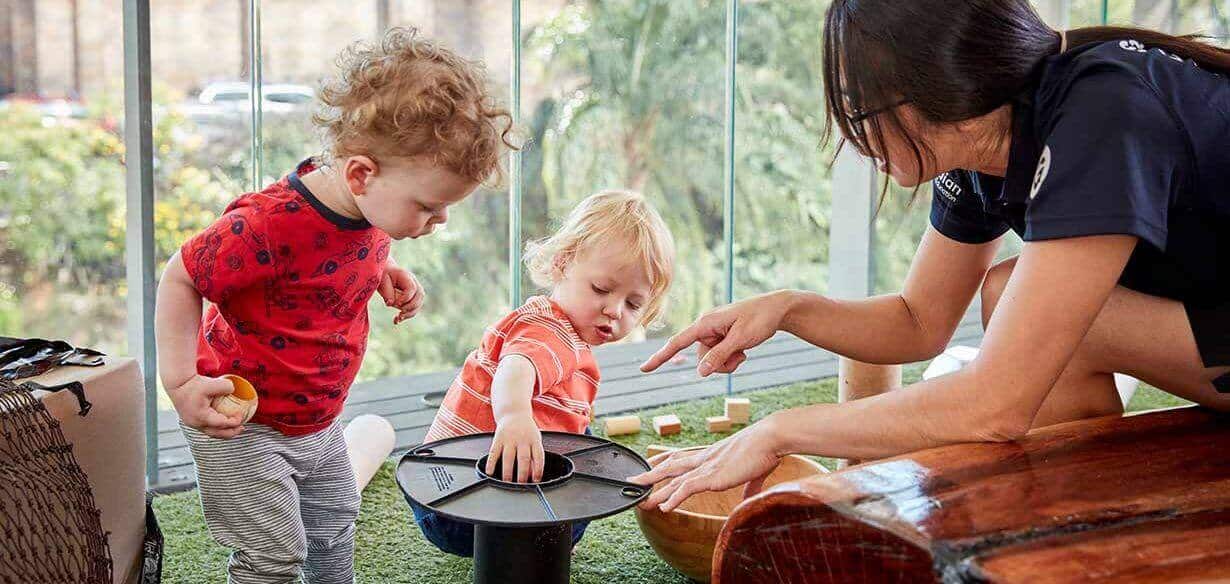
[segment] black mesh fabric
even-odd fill
[[[67,443],[58,422],[30,392],[0,378],[0,543],[0,584],[107,583],[111,581],[112,561],[100,518],[87,477],[75,460],[72,445]]]

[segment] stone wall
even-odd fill
[[[169,92],[172,99],[192,94],[211,81],[247,81],[247,13],[249,0],[151,0],[151,66],[156,92]],[[355,40],[375,37],[381,0],[261,0],[262,75],[266,83],[284,82],[313,84],[330,71],[337,52]],[[75,95],[72,30],[74,0],[8,0],[0,5],[0,57],[9,62],[0,67],[0,89],[8,84],[21,92],[39,92],[50,97]],[[493,80],[504,85],[508,79],[511,50],[511,0],[385,0],[390,24],[415,26],[469,57],[484,59]],[[87,98],[101,94],[121,95],[123,74],[123,39],[122,2],[118,0],[76,0],[80,93]],[[523,22],[527,27],[556,12],[567,0],[536,0],[523,7]]]

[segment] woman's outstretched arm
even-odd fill
[[[978,358],[961,371],[877,396],[841,404],[822,404],[779,412],[702,452],[667,458],[653,470],[632,479],[644,485],[670,480],[646,502],[673,507],[695,492],[725,489],[762,478],[783,454],[800,453],[846,458],[878,458],[957,442],[1013,440],[1024,435],[1059,374],[1063,371],[1114,288],[1137,241],[1131,236],[1105,235],[1027,243],[991,321]]]
[[[902,292],[858,300],[838,300],[805,291],[777,291],[713,310],[676,335],[641,368],[646,372],[655,369],[675,354],[697,342],[701,358],[697,369],[701,375],[731,372],[745,360],[744,352],[783,329],[819,347],[856,360],[874,363],[905,363],[929,359],[943,350],[968,307],[999,247],[999,240],[983,244],[964,244],[949,239],[928,227],[916,254]]]

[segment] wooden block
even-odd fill
[[[666,415],[653,417],[653,426],[656,433],[660,436],[666,436],[680,433],[682,429],[682,424],[677,415],[671,414]]]
[[[606,418],[605,423],[605,433],[608,437],[629,434],[638,434],[641,430],[641,421],[639,416],[633,415]]]
[[[646,457],[650,458],[659,454],[676,450],[678,448],[661,445],[649,445],[646,449]]]
[[[750,400],[746,398],[726,398],[725,403],[725,416],[729,418],[733,424],[749,424],[751,412],[750,405]]]
[[[732,422],[730,418],[725,416],[706,417],[706,428],[709,433],[719,433],[728,432],[731,430]]]

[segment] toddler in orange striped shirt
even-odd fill
[[[639,325],[652,325],[664,311],[666,293],[673,277],[674,241],[663,220],[641,195],[626,191],[604,191],[588,197],[576,207],[556,234],[528,245],[524,260],[535,283],[551,291],[545,296],[534,296],[485,331],[479,347],[469,355],[439,409],[424,441],[495,431],[486,473],[494,475],[498,461],[503,481],[540,482],[544,466],[541,430],[587,433],[601,374],[590,347],[618,341]],[[445,552],[472,557],[472,526],[442,517],[410,501],[417,522],[428,540]],[[573,544],[578,541],[586,526],[580,522],[573,525]]]

